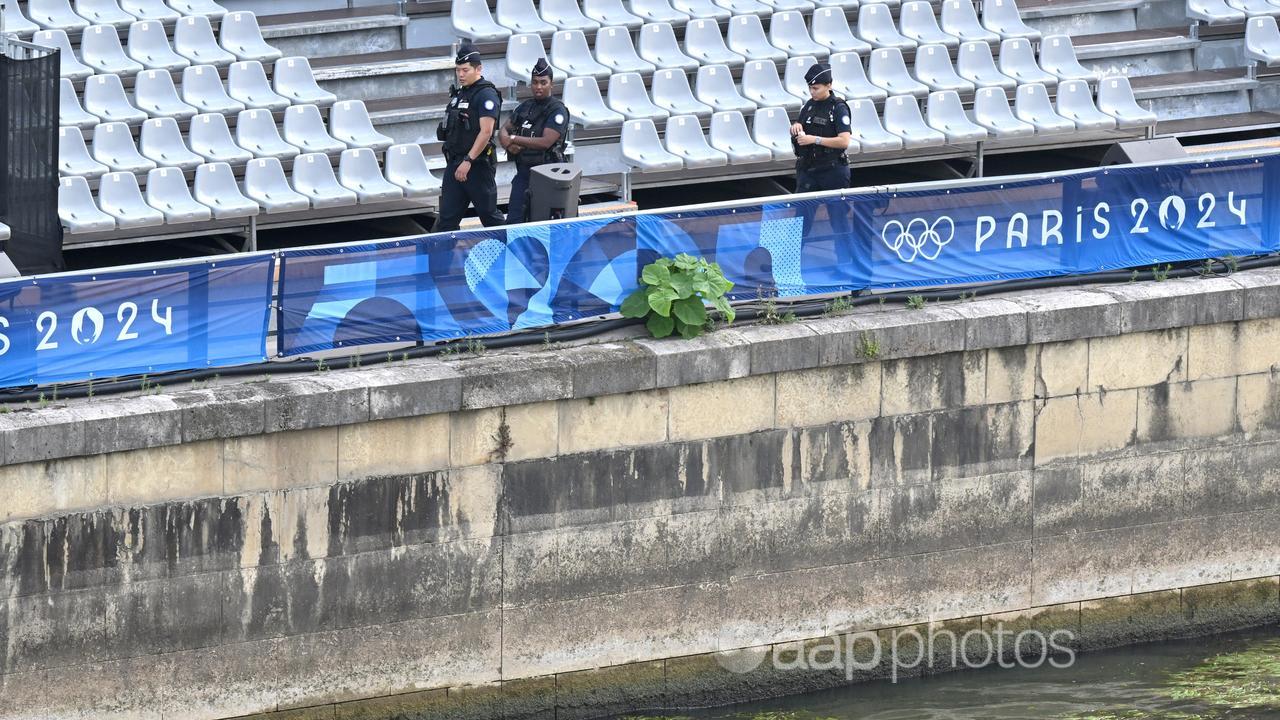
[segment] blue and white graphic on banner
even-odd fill
[[[0,283],[0,386],[12,386],[51,383],[265,361],[272,293],[273,257],[251,256],[187,265],[114,272],[110,271],[51,276]]]
[[[639,270],[658,257],[690,253],[717,263],[735,286],[731,297],[795,296],[876,288],[944,285],[1082,273],[1228,255],[1250,255],[1278,250],[1280,158],[1088,171],[1036,180],[901,193],[808,198],[680,213],[654,213],[505,229],[499,228],[348,247],[285,251],[281,273],[281,352],[287,355],[384,342],[428,341],[542,326],[611,313],[636,288]]]
[[[1275,158],[1214,163],[1097,170],[1043,180],[936,191],[860,196],[855,200],[856,232],[871,263],[870,287],[882,288],[974,282],[1083,273],[1177,261],[1268,252],[1276,247],[1274,233],[1262,219],[1275,211],[1276,193],[1270,188],[1280,166]]]

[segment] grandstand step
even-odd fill
[[[1196,69],[1195,54],[1201,41],[1187,36],[1188,28],[1164,28],[1077,36],[1072,38],[1079,61],[1088,68],[1109,75],[1145,76],[1192,71]]]
[[[398,17],[395,4],[347,9],[263,16],[260,21],[264,38],[287,56],[301,56],[309,59],[387,51],[403,49],[402,34],[409,21],[407,17]]]
[[[626,213],[638,210],[638,206],[634,201],[630,202],[619,200],[579,205],[578,217],[586,217]],[[598,179],[584,178],[581,193],[584,196],[591,194],[604,194],[618,191],[618,185],[602,182]],[[467,217],[460,224],[460,230],[467,230],[480,229],[482,225],[478,217]],[[500,188],[499,203],[509,202],[509,187]],[[594,189],[588,190],[589,185]]]
[[[1215,135],[1229,133],[1280,129],[1280,113],[1264,111],[1253,111],[1243,113],[1184,119],[1159,123],[1157,135],[1173,137],[1192,137],[1202,135]]]
[[[447,93],[450,85],[455,82],[453,57],[427,56],[420,50],[398,50],[374,53],[318,58],[312,61],[313,72],[320,86],[344,99],[366,100]]]
[[[444,108],[448,98],[447,94],[428,94],[385,99],[372,100],[366,103],[372,121],[379,131],[395,139],[397,143],[431,143],[436,141],[436,128],[444,116]],[[504,100],[502,112],[512,112],[519,101]]]
[[[1131,78],[1135,96],[1145,106],[1156,113],[1162,121],[1245,113],[1251,110],[1249,94],[1259,85],[1257,80],[1248,78],[1245,69],[1171,73]]]
[[[1074,37],[1084,34],[1122,32],[1137,29],[1137,12],[1145,4],[1145,0],[1026,0],[1018,4],[1023,20],[1044,34],[1066,34]]]

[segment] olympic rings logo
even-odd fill
[[[952,241],[955,231],[955,222],[949,216],[940,216],[931,225],[926,219],[914,218],[904,225],[901,221],[892,220],[885,224],[881,234],[883,243],[904,262],[910,263],[919,258],[930,261],[936,260],[944,247]]]

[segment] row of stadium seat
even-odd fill
[[[375,130],[362,101],[343,101],[333,105],[327,130],[318,108],[313,105],[292,106],[284,113],[283,134],[270,111],[261,109],[244,110],[238,114],[234,138],[224,115],[215,113],[196,114],[189,122],[185,141],[177,121],[171,118],[150,119],[143,123],[136,145],[128,125],[117,122],[103,123],[93,127],[91,151],[79,129],[70,127],[60,129],[59,173],[64,176],[99,177],[111,171],[140,173],[164,166],[190,170],[201,164],[215,162],[243,165],[255,158],[289,159],[307,153],[335,154],[348,149],[366,148],[381,152],[395,142]]]
[[[45,30],[34,33],[32,43],[60,49],[60,76],[81,81],[97,74],[131,76],[148,69],[176,71],[195,65],[227,66],[239,61],[275,62],[283,54],[265,42],[253,13],[237,11],[224,18],[218,39],[214,35],[207,18],[201,16],[185,17],[177,23],[171,48],[163,25],[155,21],[139,21],[129,27],[127,46],[122,45],[115,29],[107,25],[95,25],[84,31],[78,56],[72,48],[69,37],[61,29]]]
[[[11,0],[5,5],[4,20],[5,32],[24,36],[42,29],[56,29],[68,32],[82,32],[94,25],[109,25],[117,27],[126,27],[140,20],[175,23],[183,16],[197,16],[212,19],[221,19],[228,11],[212,0],[158,0],[75,0],[74,10],[68,0],[27,0],[25,14],[16,0]]]
[[[1249,18],[1257,16],[1280,16],[1280,3],[1273,0],[1186,0],[1186,14],[1188,18],[1209,24],[1219,24],[1243,22]]]
[[[917,98],[907,94],[887,98],[882,118],[871,101],[857,100],[850,102],[853,141],[847,154],[903,151],[947,145],[970,145],[983,141],[1148,127],[1156,121],[1155,115],[1137,106],[1126,78],[1108,78],[1099,87],[1096,105],[1089,84],[1081,80],[1064,81],[1059,88],[1056,109],[1043,85],[1029,84],[1018,87],[1012,108],[1002,87],[982,88],[975,97],[972,113],[966,113],[958,93],[949,90],[929,93],[923,115]],[[667,171],[788,159],[794,157],[791,145],[791,121],[785,107],[762,108],[754,112],[752,133],[747,132],[744,114],[733,110],[712,114],[707,138],[696,115],[677,115],[666,120],[665,147],[652,119],[629,120],[622,126],[621,149],[624,162],[639,172]]]
[[[117,172],[104,175],[95,200],[87,181],[81,177],[62,178],[59,190],[59,213],[62,223],[72,235],[258,216],[263,211],[269,214],[387,202],[407,198],[420,198],[438,193],[441,182],[431,174],[419,145],[394,145],[387,153],[384,172],[374,152],[366,147],[342,152],[336,176],[329,157],[318,153],[298,156],[287,178],[279,158],[255,159],[245,167],[243,181],[238,184],[231,164],[220,162],[203,164],[195,168],[194,182],[189,188],[184,172],[174,168],[159,168],[148,171],[145,197],[133,172]]]
[[[559,30],[594,32],[604,27],[621,26],[634,30],[646,23],[666,23],[678,27],[697,19],[722,21],[736,15],[752,15],[763,17],[790,11],[809,13],[823,7],[833,7],[848,11],[877,5],[883,10],[899,5],[898,1],[820,0],[669,0],[630,0],[625,7],[622,0],[553,0],[543,0],[536,8],[532,0],[497,0],[495,13],[490,13],[487,0],[459,0],[452,3],[451,18],[454,34],[475,41],[501,41],[513,34],[531,33],[547,36]],[[1013,0],[991,0],[985,4],[984,21],[990,30],[1006,36],[1005,29],[1025,28]],[[943,28],[948,26],[948,2],[943,4]]]
[[[256,61],[236,62],[229,68],[227,85],[223,85],[218,70],[212,66],[192,66],[183,70],[181,94],[167,71],[144,71],[135,79],[132,103],[117,75],[96,75],[85,83],[82,103],[71,81],[63,77],[60,87],[60,125],[89,129],[99,122],[123,122],[136,125],[151,117],[189,118],[199,113],[234,114],[246,109],[261,108],[274,111],[283,110],[294,104],[328,106],[336,103],[336,96],[320,88],[314,79],[307,59],[299,57],[281,59],[273,69],[274,87],[268,82],[264,66]]]
[[[858,12],[885,20],[886,27],[860,20],[857,35],[848,24],[841,8],[826,8],[815,11],[812,35],[798,12],[788,11],[774,14],[767,37],[759,18],[753,15],[735,16],[729,22],[727,36],[722,35],[719,25],[713,20],[693,20],[686,26],[683,47],[678,42],[672,25],[665,23],[648,23],[638,31],[638,45],[624,26],[604,27],[595,36],[594,54],[582,30],[566,30],[553,33],[548,54],[540,37],[529,32],[508,37],[504,71],[513,82],[527,81],[531,67],[542,58],[563,75],[605,78],[616,72],[650,73],[660,68],[682,68],[692,71],[701,65],[720,64],[738,67],[749,59],[782,61],[789,57],[812,56],[822,59],[833,53],[850,52],[868,53],[874,48],[894,48],[908,51],[921,46],[942,45],[951,50],[966,42],[996,43],[1007,39],[1023,39],[1026,47],[1041,38],[1038,32],[1026,27],[1001,26],[1003,33],[996,33],[981,25],[968,0],[950,0],[944,7],[968,7],[968,15],[956,14],[957,19],[946,32],[934,21],[930,4],[921,0],[903,3],[903,29],[895,28],[885,5],[879,4],[864,6]],[[907,17],[928,18],[908,26]],[[1066,35],[1057,44],[1071,48]]]
[[[651,92],[646,92],[644,79],[636,72],[614,74],[608,79],[607,96],[602,96],[595,77],[575,77],[566,81],[563,98],[575,122],[588,128],[620,124],[625,119],[657,118],[687,114],[706,116],[715,111],[737,110],[749,111],[757,107],[780,106],[795,110],[810,96],[803,75],[817,58],[801,57],[788,60],[781,78],[773,61],[749,61],[743,69],[740,88],[726,65],[706,65],[698,68],[692,88],[684,70],[660,70],[651,77]],[[953,66],[946,48],[940,45],[919,48],[910,73],[899,49],[884,48],[873,51],[866,71],[857,53],[838,53],[830,57],[834,90],[846,99],[882,101],[891,95],[907,94],[922,98],[934,91],[949,90],[968,93],[982,87],[998,87],[1012,92],[1018,85],[1036,83],[1054,88],[1060,81],[1081,80],[1096,82],[1099,76],[1078,64],[1067,36],[1051,36],[1042,45],[1041,61],[1038,65],[1030,45],[1025,39],[1004,40],[998,69],[986,42],[965,43],[960,50],[958,63]]]

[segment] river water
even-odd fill
[[[1173,641],[1077,655],[1073,666],[1061,669],[1053,667],[969,670],[913,679],[867,683],[812,694],[669,716],[697,720],[1237,720],[1280,720],[1280,627],[1181,641]]]

